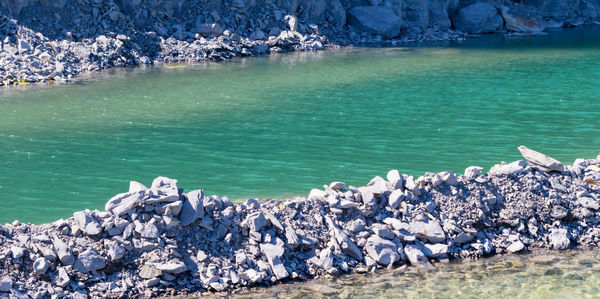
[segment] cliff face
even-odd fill
[[[103,34],[107,32],[149,31],[182,39],[193,37],[203,24],[218,23],[221,27],[245,36],[261,31],[267,35],[276,34],[285,29],[284,15],[296,15],[299,20],[299,32],[306,31],[309,24],[319,25],[324,33],[343,30],[349,24],[347,14],[353,7],[376,6],[388,10],[399,17],[405,30],[430,28],[442,30],[456,27],[454,20],[460,10],[477,2],[489,3],[500,11],[502,6],[510,7],[516,4],[512,1],[442,0],[274,0],[267,1],[247,0],[110,0],[106,1],[92,0],[61,0],[55,1],[33,0],[5,0],[0,3],[0,7],[8,16],[18,20],[22,24],[53,38],[62,38],[69,32],[83,36]],[[538,18],[542,21],[550,19],[559,23],[577,24],[600,16],[600,0],[524,0],[518,5],[525,7],[527,11],[523,17]]]

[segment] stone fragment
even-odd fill
[[[439,223],[439,222],[432,220],[428,222],[414,221],[409,223],[408,231],[415,235],[419,238],[427,240],[433,243],[439,243],[445,241],[446,239],[445,233]]]
[[[384,239],[376,235],[371,235],[367,240],[367,242],[364,248],[368,255],[376,262],[381,265],[386,266],[393,264],[400,260],[400,256],[398,253],[398,248],[395,243],[389,240]]]
[[[256,212],[247,216],[246,220],[245,220],[248,227],[250,229],[253,231],[258,232],[267,225],[267,221],[265,217],[262,212]]]
[[[203,190],[196,190],[187,193],[186,198],[183,203],[183,207],[179,216],[179,220],[182,226],[187,226],[194,222],[198,219],[202,219],[204,216],[203,199],[204,195]]]
[[[447,254],[449,245],[443,244],[425,244],[422,249],[422,251],[427,257],[431,257],[434,258],[444,256]]]
[[[548,237],[552,248],[558,250],[564,250],[569,248],[571,242],[569,238],[569,235],[567,230],[563,228],[558,228],[560,229],[555,229],[551,231]]]
[[[507,247],[507,250],[512,253],[515,253],[520,251],[524,249],[525,247],[525,246],[522,241],[518,240],[516,240]]]
[[[470,166],[465,169],[464,173],[465,179],[466,177],[469,181],[470,180],[474,179],[482,173],[483,169],[482,167],[476,166]]]
[[[284,265],[281,259],[285,251],[284,247],[285,243],[279,238],[275,238],[274,243],[266,243],[260,244],[260,248],[262,253],[266,256],[270,266],[278,281],[289,276],[289,274]]]
[[[115,242],[110,241],[105,243],[106,252],[111,261],[115,261],[119,260],[125,255],[126,251],[123,247],[119,245]]]
[[[560,161],[538,152],[530,149],[524,146],[519,146],[518,148],[522,155],[527,161],[531,166],[532,168],[536,168],[542,171],[547,172],[556,171],[560,172],[564,171],[564,165]]]
[[[324,200],[326,196],[326,192],[322,190],[316,189],[312,189],[309,194],[308,198],[312,200],[319,200],[323,201]]]
[[[458,184],[458,180],[456,174],[452,172],[442,172],[438,174],[444,182],[445,183],[450,186],[455,186]]]
[[[18,246],[11,246],[10,248],[10,252],[13,259],[18,259],[22,257],[23,257],[24,253],[24,249]]]
[[[151,239],[155,239],[159,237],[161,233],[154,222],[150,222],[145,225],[144,226],[142,231],[141,232],[141,237],[144,238]]]
[[[93,249],[89,248],[83,252],[79,254],[78,258],[74,265],[74,269],[82,273],[86,273],[103,269],[106,265],[105,260]]]
[[[393,208],[393,209],[397,209],[400,204],[405,197],[405,196],[404,192],[400,189],[395,189],[388,197],[388,202],[389,206]]]
[[[139,205],[146,196],[146,190],[142,189],[136,191],[124,193],[116,195],[109,200],[105,205],[105,211],[109,212],[115,215],[120,216],[127,213]],[[138,189],[141,187],[133,185],[133,190]],[[129,187],[132,188],[132,186]]]
[[[173,202],[179,200],[179,190],[177,186],[177,180],[165,177],[159,176],[153,180],[150,190],[152,193],[152,198],[146,200],[146,203],[150,203]]]
[[[334,182],[330,183],[329,187],[334,190],[338,191],[344,189],[346,185],[342,182]]]
[[[400,174],[398,170],[391,170],[387,173],[386,177],[389,182],[392,186],[393,189],[399,189],[404,192],[404,179],[402,175]]]
[[[66,243],[65,243],[57,237],[54,237],[53,241],[53,245],[56,253],[57,254],[59,259],[63,265],[71,265],[75,262],[75,258],[71,250],[67,245]]]
[[[527,167],[527,163],[523,160],[517,160],[519,161],[515,161],[508,164],[497,164],[492,167],[488,172],[490,175],[494,175],[498,176],[503,175],[516,175],[525,171],[525,167]]]
[[[188,270],[184,262],[178,261],[172,261],[170,262],[160,264],[156,264],[155,267],[158,271],[174,274],[178,274],[184,272]]]
[[[393,38],[398,36],[400,32],[402,24],[402,19],[391,10],[385,7],[367,6],[358,6],[348,10],[348,24],[357,30],[369,33],[381,35],[384,38]]]
[[[57,273],[57,275],[53,278],[54,280],[54,284],[60,287],[66,287],[70,282],[70,278],[67,272],[64,267],[59,267]]]
[[[79,228],[83,232],[88,235],[97,235],[102,232],[102,228],[98,222],[91,216],[89,212],[85,211],[81,211],[73,213],[75,223]]]
[[[36,274],[40,275],[45,274],[50,266],[50,264],[45,258],[41,257],[41,258],[36,259],[33,264],[33,269]]]
[[[415,245],[411,244],[409,244],[404,247],[404,252],[406,256],[406,257],[412,265],[423,268],[427,268],[432,267],[428,259],[422,251],[421,252],[420,246]]]
[[[10,292],[12,287],[13,282],[11,278],[7,277],[3,277],[0,281],[0,292]]]
[[[138,274],[141,278],[146,279],[151,279],[158,276],[162,275],[162,271],[159,270],[154,267],[155,266],[149,265],[143,265],[140,269]]]

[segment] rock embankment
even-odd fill
[[[578,159],[571,165],[565,165],[554,159],[524,147],[518,147],[526,160],[495,165],[486,175],[479,166],[468,167],[460,177],[451,172],[429,173],[417,178],[392,170],[385,178],[378,176],[362,187],[347,186],[342,182],[334,182],[321,189],[313,189],[308,196],[282,202],[275,201],[263,202],[251,199],[236,205],[226,197],[206,196],[202,190],[186,192],[176,186],[178,181],[164,177],[155,178],[150,188],[132,181],[128,192],[116,195],[106,203],[105,211],[79,211],[70,218],[39,226],[15,222],[0,227],[0,297],[31,298],[90,297],[151,297],[163,295],[232,291],[239,288],[346,273],[360,273],[407,264],[430,268],[449,259],[475,258],[500,254],[523,252],[540,248],[562,250],[577,246],[600,246],[600,157],[588,160]]]
[[[272,0],[265,1],[245,0],[174,0],[152,1],[128,0],[72,0],[50,1],[24,0],[0,0],[0,86],[50,81],[64,81],[82,72],[132,65],[163,63],[210,61],[266,53],[300,50],[318,50],[337,45],[349,45],[390,40],[397,42],[462,39],[472,34],[499,32],[507,34],[542,34],[547,27],[566,27],[597,23],[600,16],[600,0],[534,0],[512,1],[489,0],[483,1],[459,0],[448,1],[428,0]]]

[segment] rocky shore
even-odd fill
[[[546,28],[577,26],[583,24],[597,24],[600,16],[600,0],[491,0],[483,1],[461,0],[276,0],[263,1],[247,0],[175,0],[153,1],[131,0],[64,0],[54,1],[24,0],[0,1],[0,86],[52,81],[66,81],[79,73],[109,68],[144,64],[216,61],[236,57],[297,50],[304,51],[317,50],[340,45],[352,45],[386,41],[393,44],[419,41],[460,40],[475,35],[498,32],[506,35],[543,34]]]
[[[578,159],[570,166],[521,145],[519,149],[525,160],[498,164],[484,174],[481,167],[471,166],[458,176],[451,172],[427,173],[417,178],[391,170],[385,178],[378,176],[362,187],[347,186],[341,182],[333,182],[322,189],[313,189],[308,196],[291,200],[262,202],[252,199],[235,205],[226,197],[206,196],[201,189],[187,192],[177,187],[177,180],[157,177],[149,188],[132,181],[127,192],[115,196],[106,203],[105,211],[87,210],[74,213],[73,217],[42,225],[21,224],[17,221],[0,227],[0,297],[23,298],[151,297],[212,292],[226,292],[238,289],[347,273],[362,273],[405,265],[430,268],[453,259],[473,258],[530,251],[539,248],[563,250],[575,247],[597,247],[600,242],[600,155],[595,159]]]

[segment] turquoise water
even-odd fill
[[[570,163],[577,157],[595,157],[600,151],[599,95],[600,77],[600,29],[586,28],[539,37],[510,39],[490,37],[459,43],[418,47],[344,49],[313,53],[295,53],[233,60],[228,62],[176,68],[163,67],[109,71],[71,84],[4,89],[0,91],[0,222],[20,221],[38,223],[55,220],[85,208],[102,208],[111,195],[127,191],[129,179],[149,185],[154,177],[161,175],[179,179],[179,186],[188,189],[203,188],[210,194],[226,195],[233,199],[284,197],[307,194],[309,190],[335,180],[363,186],[373,175],[383,175],[392,167],[416,176],[428,171],[452,170],[460,173],[469,165],[489,166],[502,160],[511,161],[520,158],[516,146],[523,144]]]

